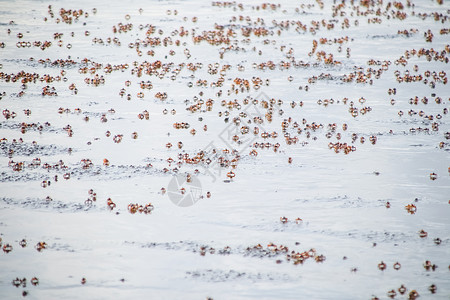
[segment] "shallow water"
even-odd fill
[[[320,8],[318,2],[281,1],[279,7],[256,10],[257,0],[222,8],[202,1],[97,1],[94,6],[90,1],[51,1],[0,1],[0,59],[0,72],[16,75],[19,71],[65,77],[67,81],[27,83],[21,97],[21,83],[0,78],[0,108],[17,114],[15,118],[0,117],[0,181],[0,235],[2,245],[11,244],[13,251],[0,253],[0,299],[26,298],[107,299],[115,298],[222,299],[353,299],[388,298],[388,291],[395,289],[398,298],[406,299],[413,289],[424,299],[450,299],[450,121],[444,109],[450,109],[449,87],[443,82],[450,70],[447,62],[412,55],[405,66],[394,63],[407,51],[432,48],[445,58],[449,57],[448,34],[439,33],[449,27],[449,19],[420,18],[419,14],[438,12],[447,17],[450,7],[447,2],[441,5],[434,1],[413,1],[415,7],[389,8],[390,17],[380,16],[380,25],[366,21],[377,16],[350,16],[353,7],[347,3],[345,16],[332,16],[331,1]],[[215,23],[234,30],[230,45],[240,48],[222,53],[227,45],[211,45],[205,41],[194,43],[191,35],[214,30]],[[366,83],[344,82],[341,78],[359,69],[381,69],[379,65],[367,65],[370,59],[391,62],[377,79],[374,74]],[[141,57],[132,43],[146,39],[147,23],[156,27],[150,37],[180,39],[181,45],[140,46]],[[435,84],[396,82],[396,70],[403,76],[407,70],[412,75],[446,72]],[[170,64],[168,73],[137,76],[133,70],[135,64],[159,61]],[[70,24],[58,21],[60,9],[82,9],[89,14]],[[180,153],[192,157],[203,150],[212,163],[176,165]],[[315,249],[313,256],[296,265],[283,251],[281,245],[299,253]],[[259,70],[252,65],[269,62],[309,63],[305,66]],[[81,68],[94,66],[92,62],[103,65],[94,72],[105,79],[100,86],[85,83],[96,75],[80,73]],[[236,168],[220,167],[219,156],[229,160],[236,156],[221,150],[234,148],[239,154]],[[299,20],[308,30],[297,29],[294,23],[278,35],[274,21]],[[43,51],[37,47],[17,48],[16,42],[52,41],[52,45]],[[154,210],[149,214],[128,212],[128,204],[153,204]],[[268,28],[269,36],[242,36],[242,27]],[[337,43],[320,44],[311,56],[313,40],[346,38],[339,53]],[[212,110],[191,112],[185,108],[213,98]],[[299,142],[287,145],[280,124],[291,116],[292,121],[286,131]],[[345,143],[356,148],[348,154],[330,149],[329,143]],[[232,90],[235,77],[250,80],[250,90]],[[272,105],[272,123],[267,120],[261,101],[283,100]],[[341,64],[327,64],[316,56],[320,50],[332,55]],[[188,175],[194,178],[191,184],[185,183],[186,195],[172,189]],[[260,130],[258,136],[238,132],[245,123]],[[335,25],[329,31],[323,26],[311,33],[312,20]],[[255,143],[280,143],[279,150],[255,148]],[[212,87],[210,83],[219,81],[222,65],[231,66],[223,74],[223,87]],[[113,33],[119,23],[134,25],[130,32]],[[105,72],[105,65],[128,64],[128,69]],[[58,96],[42,96],[42,88],[48,85],[55,88]],[[221,106],[221,101],[238,101],[240,109]],[[26,278],[26,286],[15,287],[10,283],[16,278]],[[75,61],[62,67],[51,63],[60,58]],[[392,17],[391,12],[404,11],[408,18],[401,20]],[[140,81],[152,81],[152,90],[141,90]],[[201,63],[195,73],[180,64]],[[189,122],[189,129],[175,129],[173,123]],[[262,132],[277,132],[279,137],[263,139]],[[418,211],[410,215],[404,206],[413,203]],[[427,259],[438,267],[433,271],[423,267]],[[263,79],[258,90],[251,81],[254,76]],[[23,161],[24,169],[15,172],[11,165]],[[432,42],[426,42],[424,35],[429,29],[434,35]],[[359,113],[355,118],[349,113],[350,101]],[[21,132],[21,122],[38,124]],[[36,252],[37,242],[46,242],[48,248]],[[190,32],[186,37],[177,36],[181,26]],[[96,200],[89,205],[89,190],[96,192]],[[399,30],[417,29],[408,36],[398,34]],[[157,92],[168,93],[163,102],[154,96]],[[108,197],[117,205],[111,212],[107,205]],[[254,22],[263,17],[265,23],[247,24],[247,16]],[[41,166],[31,166],[34,158],[41,158]],[[31,277],[40,278],[37,287],[30,284]],[[150,120],[137,118],[146,109]],[[113,141],[114,135],[124,135],[120,144]],[[403,296],[397,290],[402,284],[408,289]],[[388,267],[382,272],[377,266],[382,260]],[[207,86],[196,86],[197,80],[207,80]],[[60,47],[53,34],[62,33]],[[70,137],[64,128],[69,124],[74,134]],[[306,128],[314,123],[323,125],[315,130]],[[233,124],[234,117],[241,117],[239,127]],[[418,237],[421,229],[428,233],[427,238]],[[106,42],[118,37],[121,45]],[[350,27],[340,27],[346,16]],[[255,124],[253,117],[260,117],[264,123]],[[397,261],[402,265],[398,271],[392,267]],[[229,171],[236,173],[233,179],[226,178]],[[28,244],[23,249],[19,243],[24,238]],[[433,284],[438,288],[433,295],[429,288]],[[302,131],[299,135],[293,125],[294,121]],[[42,182],[48,180],[52,183],[43,189]],[[218,63],[217,73],[208,70]],[[242,144],[231,140],[237,134]],[[83,168],[86,158],[93,164]],[[77,94],[68,87],[74,82]],[[55,167],[61,159],[65,167]],[[418,104],[408,103],[417,96]],[[45,162],[54,168],[42,168]],[[335,131],[327,126],[336,123]]]

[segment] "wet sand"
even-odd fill
[[[264,3],[251,2],[153,1],[144,4],[139,1],[56,2],[14,1],[0,3],[0,182],[0,299],[122,299],[126,298],[207,299],[417,299],[448,299],[450,295],[450,147],[449,38],[449,4],[436,1],[401,1],[385,3],[326,1]]]

